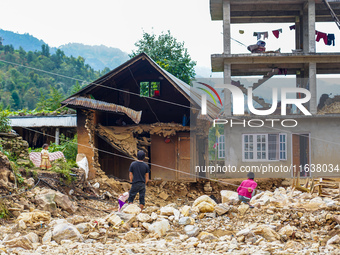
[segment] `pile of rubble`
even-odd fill
[[[224,254],[287,254],[340,253],[340,225],[339,201],[295,190],[291,188],[277,188],[274,192],[268,191],[262,192],[253,197],[251,201],[255,208],[249,208],[249,204],[240,204],[236,191],[221,190],[221,203],[207,195],[203,195],[194,200],[162,205],[148,199],[147,207],[141,212],[137,204],[125,205],[119,213],[116,208],[107,209],[112,205],[104,206],[103,201],[93,201],[89,203],[73,195],[68,195],[46,188],[37,187],[29,191],[16,202],[12,201],[12,212],[17,219],[8,222],[0,227],[0,254],[12,253],[19,254],[85,254],[104,253],[127,254],[141,253],[152,254],[197,254],[201,253]],[[92,213],[83,213],[85,203]],[[102,212],[106,208],[109,213]]]

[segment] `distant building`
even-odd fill
[[[13,129],[28,142],[30,147],[41,147],[45,143],[55,142],[55,143],[59,144],[60,140],[60,135],[62,134],[66,137],[73,138],[76,133],[77,121],[77,116],[74,114],[67,114],[63,115],[35,116],[13,116],[9,117]]]

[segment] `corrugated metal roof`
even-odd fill
[[[108,103],[103,101],[82,97],[73,97],[66,99],[63,103],[69,106],[78,106],[87,108],[91,109],[104,111],[117,113],[117,112],[126,114],[129,117],[137,124],[140,122],[141,118],[142,111],[135,111],[129,108],[111,103]]]
[[[58,116],[17,116],[9,117],[11,124],[12,127],[77,127],[77,119],[76,115],[62,115]]]

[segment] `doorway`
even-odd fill
[[[195,181],[196,177],[192,174],[191,169],[190,147],[190,136],[179,136],[178,138],[178,142],[177,146],[178,154],[177,165],[178,163],[177,169],[179,170],[177,173],[177,180],[184,181]]]
[[[307,170],[306,172],[305,167],[306,166],[309,170],[310,164],[310,134],[308,133],[303,133],[301,134],[293,134],[292,137],[292,151],[293,167],[294,165],[293,171],[299,171],[300,173],[300,177],[309,177],[311,176],[311,172]],[[296,173],[297,172],[295,172],[291,174],[295,177]]]

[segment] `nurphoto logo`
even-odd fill
[[[281,100],[281,116],[286,116],[287,114],[286,110],[288,105],[294,105],[305,115],[312,115],[303,104],[307,103],[311,100],[311,95],[310,91],[304,88],[280,88]],[[281,125],[285,127],[293,127],[297,126],[297,121],[293,119],[286,119],[282,120],[276,119],[268,119],[264,120],[258,119],[244,120],[241,122],[235,122],[235,118],[230,120],[224,119],[215,119],[213,126],[217,124],[225,124],[230,123],[231,127],[236,124],[246,126],[247,123],[249,127],[262,127],[265,122],[270,122],[273,128],[275,122],[280,121]],[[253,98],[253,91],[252,87],[248,87],[247,90],[247,105],[250,112],[255,115],[260,116],[267,116],[273,114],[277,110],[278,104],[278,88],[272,88],[272,104],[270,108],[261,110],[254,107]],[[233,115],[245,115],[245,103],[244,94],[242,90],[236,86],[232,85],[224,84],[215,87],[221,88],[228,89],[231,93],[233,105]],[[207,112],[207,98],[204,93],[201,98],[201,114],[206,116]],[[288,98],[289,93],[299,93],[300,95],[304,94],[306,96],[302,98]],[[221,99],[214,88],[208,87],[216,94],[222,106]],[[216,105],[216,101],[211,93],[207,93],[213,98]],[[287,122],[293,122],[293,125],[288,125]],[[241,120],[238,117],[237,120]],[[204,85],[206,84],[200,83]]]

